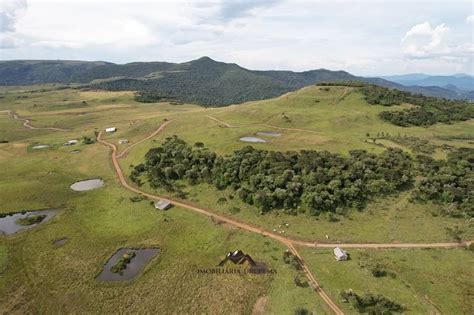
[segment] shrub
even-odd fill
[[[31,225],[42,222],[46,217],[46,215],[30,215],[30,216],[16,220],[16,223],[24,226]]]
[[[123,274],[123,270],[127,268],[127,266],[136,255],[137,254],[133,251],[127,251],[127,252],[123,254],[121,258],[110,268],[110,271],[114,273],[118,273],[122,275]]]

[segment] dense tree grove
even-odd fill
[[[404,103],[412,104],[419,107],[396,111],[385,111],[380,113],[381,118],[399,126],[408,126],[412,125],[419,126],[428,126],[437,123],[448,123],[456,121],[462,121],[474,118],[474,105],[466,101],[454,100],[449,100],[441,98],[429,97],[418,94],[414,94],[393,89],[389,89],[373,85],[365,85],[361,90],[366,100],[370,104],[377,104],[387,106],[396,105]]]
[[[129,178],[140,184],[140,176],[144,174],[152,187],[162,187],[169,190],[173,190],[173,182],[177,180],[186,180],[189,184],[206,183],[214,184],[218,189],[232,188],[240,199],[249,204],[258,206],[263,213],[275,209],[284,209],[292,213],[302,205],[314,215],[324,212],[333,212],[342,213],[346,207],[362,208],[371,197],[392,193],[411,181],[413,177],[413,161],[409,155],[398,149],[389,149],[378,155],[359,150],[350,152],[348,157],[323,151],[278,152],[258,150],[248,146],[229,155],[219,156],[205,148],[202,143],[196,143],[193,147],[177,137],[167,138],[161,147],[151,149],[146,155],[146,163],[135,166]]]
[[[449,153],[447,160],[435,160],[429,157],[423,156],[418,157],[420,172],[426,176],[417,184],[414,195],[417,200],[430,200],[444,205],[444,210],[446,214],[453,216],[461,216],[474,217],[474,149],[468,148],[462,148],[457,151]]]
[[[358,88],[363,94],[366,101],[370,104],[387,106],[398,105],[405,103],[416,105],[416,108],[411,108],[398,111],[384,111],[379,114],[381,118],[396,125],[405,127],[413,125],[416,126],[429,126],[438,123],[447,123],[468,120],[474,117],[474,105],[468,101],[458,100],[449,100],[444,98],[430,97],[403,91],[383,87],[371,84],[366,84],[362,82],[352,81],[354,82],[339,82],[321,83],[318,85],[344,85]]]

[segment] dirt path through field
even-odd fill
[[[28,119],[24,118],[20,118],[20,116],[13,111],[11,110],[6,110],[1,112],[6,112],[13,118],[17,120],[23,121],[23,126],[26,128],[34,130],[47,130],[60,131],[67,132],[71,130],[61,128],[49,127],[35,127],[30,124],[31,121]]]

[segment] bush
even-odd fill
[[[30,216],[16,220],[16,223],[22,225],[26,226],[31,225],[42,222],[46,217],[46,215],[30,215]]]
[[[123,254],[121,258],[110,268],[110,271],[114,273],[118,273],[122,275],[124,270],[128,267],[127,266],[136,255],[137,254],[133,251],[127,251],[127,252]]]
[[[283,260],[285,264],[288,264],[292,266],[297,270],[299,270],[299,271],[303,269],[299,258],[291,253],[291,252],[287,250],[283,254]]]
[[[94,139],[90,137],[84,136],[82,142],[83,144],[87,144],[86,145],[95,143],[95,140]]]
[[[299,287],[301,287],[305,288],[309,286],[308,282],[306,280],[302,280],[298,274],[294,279],[294,283]]]

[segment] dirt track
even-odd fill
[[[23,121],[23,126],[29,129],[36,130],[46,130],[61,131],[66,132],[71,130],[61,128],[49,127],[35,127],[30,124],[31,121],[28,119],[24,118],[20,118],[18,114],[11,110],[7,110],[2,112],[7,112],[11,117],[17,120]]]
[[[215,220],[224,222],[250,232],[256,233],[277,240],[286,246],[294,255],[300,259],[302,268],[308,279],[310,284],[331,310],[336,314],[343,314],[342,310],[334,303],[321,287],[297,250],[294,246],[304,246],[314,248],[333,248],[337,246],[348,248],[371,248],[375,249],[388,248],[446,248],[463,247],[469,245],[473,241],[454,243],[383,243],[379,244],[373,243],[317,243],[294,240],[268,231],[262,228],[254,226],[229,218],[193,204],[189,202],[185,202],[181,200],[176,200],[168,197],[151,194],[143,191],[130,185],[127,181],[124,176],[118,160],[126,151],[161,132],[171,121],[167,121],[160,126],[155,132],[131,146],[125,151],[117,155],[117,146],[102,139],[102,133],[100,132],[97,137],[98,142],[110,147],[112,150],[112,161],[117,175],[122,186],[131,191],[155,200],[166,200],[177,206],[202,214]]]

